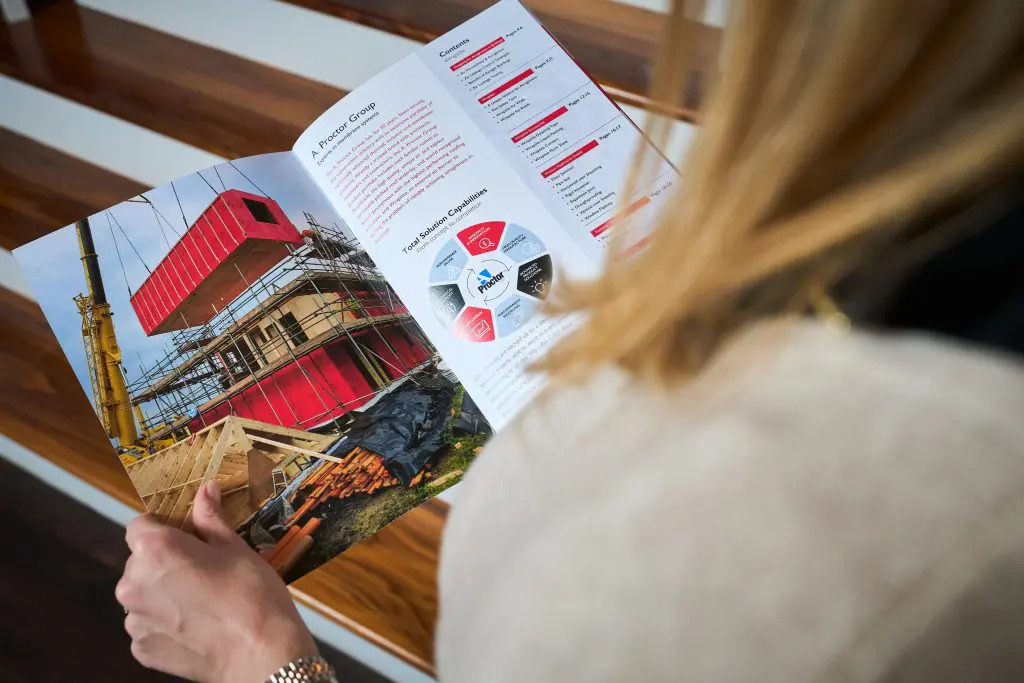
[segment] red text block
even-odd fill
[[[498,38],[449,66],[451,70],[455,71],[476,59],[504,42],[504,37],[498,37]]]
[[[586,144],[548,168],[541,172],[542,177],[547,178],[565,167],[598,146],[597,140],[592,140]]]

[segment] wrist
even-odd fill
[[[271,618],[263,622],[259,628],[254,630],[244,647],[238,648],[234,653],[233,661],[228,661],[216,683],[233,683],[243,681],[264,682],[282,667],[292,662],[305,658],[319,657],[319,651],[314,639],[301,621]]]
[[[291,662],[308,657],[319,657],[320,653],[314,639],[302,621],[285,620],[284,622],[268,629],[268,635],[262,639],[260,646],[262,652],[266,653],[266,657],[262,658],[265,663],[263,677],[257,680],[264,681],[275,671]]]

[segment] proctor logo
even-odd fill
[[[477,276],[480,283],[477,292],[482,293],[504,278],[504,273],[500,272],[493,276],[492,277],[487,269],[483,269]]]

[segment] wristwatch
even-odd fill
[[[320,656],[300,658],[282,667],[268,678],[266,683],[338,683],[335,673],[329,663]]]

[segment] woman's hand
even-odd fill
[[[127,526],[126,541],[132,552],[116,590],[117,599],[126,609],[125,628],[132,638],[131,653],[142,665],[186,678],[214,683],[260,683],[282,666],[299,657],[317,655],[316,645],[297,612],[285,585],[270,566],[235,533],[221,516],[219,488],[214,482],[198,490],[192,511],[195,536],[161,525],[145,514]]]

